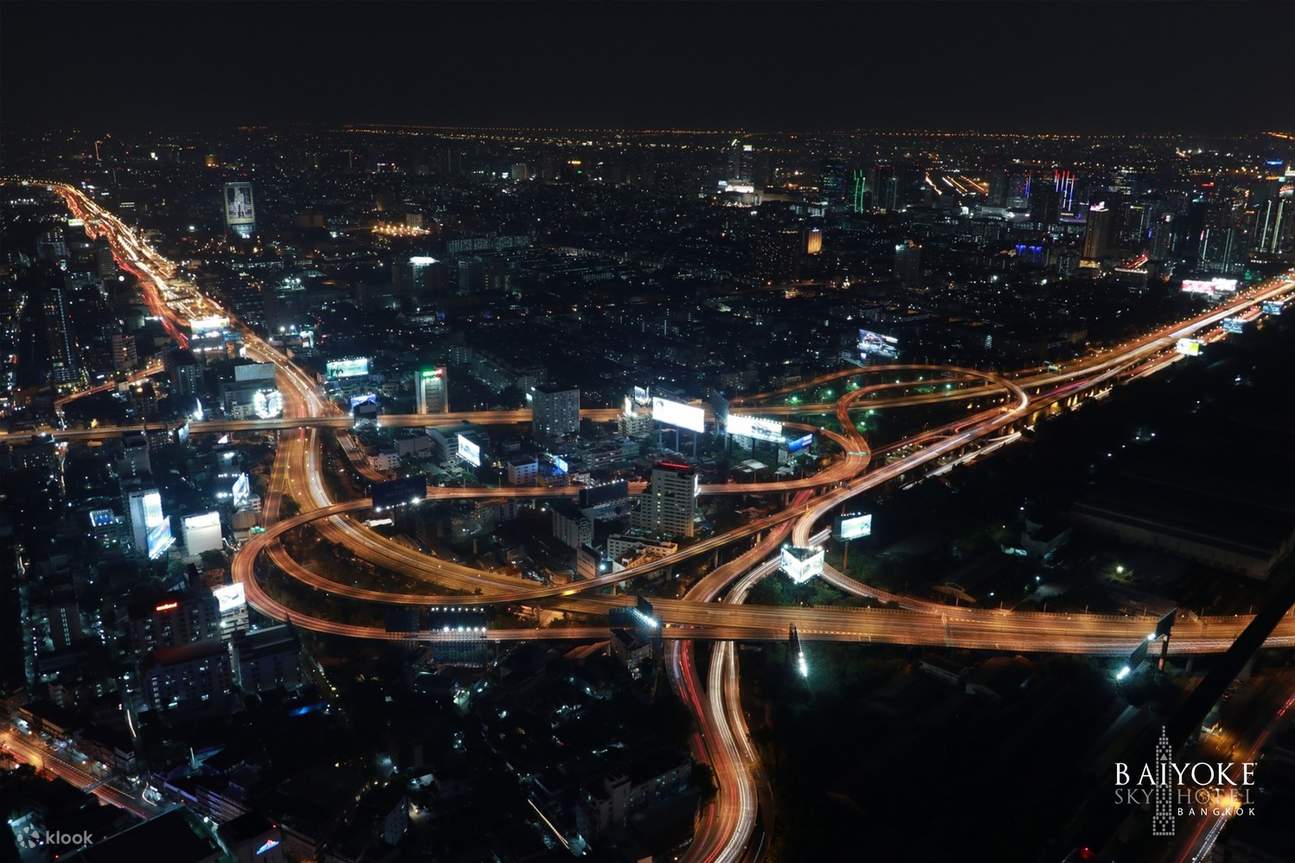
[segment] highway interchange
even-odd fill
[[[427,555],[384,537],[351,517],[371,508],[370,500],[332,501],[323,479],[321,430],[335,430],[347,447],[349,418],[325,399],[308,374],[252,331],[241,328],[248,357],[276,364],[286,415],[276,420],[192,422],[191,433],[282,430],[263,510],[268,529],[245,543],[234,556],[233,573],[257,611],[299,627],[333,635],[390,640],[439,641],[459,635],[437,631],[405,633],[322,618],[291,608],[262,585],[256,567],[262,556],[282,573],[309,586],[359,601],[411,605],[532,604],[595,615],[635,601],[631,594],[607,595],[606,588],[754,537],[754,543],[701,578],[682,599],[653,598],[673,687],[698,720],[700,753],[717,775],[717,800],[701,817],[688,860],[737,861],[749,855],[759,815],[769,817],[758,761],[741,710],[734,640],[785,640],[794,625],[801,639],[936,646],[1021,652],[1062,652],[1117,656],[1127,654],[1155,626],[1152,618],[1074,613],[1035,613],[943,606],[924,600],[882,594],[829,568],[823,577],[842,589],[902,606],[882,608],[751,607],[742,600],[759,579],[775,571],[779,545],[823,542],[822,523],[843,505],[888,483],[911,481],[1031,425],[1054,406],[1067,405],[1175,362],[1174,344],[1183,337],[1216,338],[1220,321],[1295,289],[1289,274],[1243,291],[1216,308],[1059,368],[1033,369],[1001,376],[950,367],[901,365],[846,369],[776,390],[733,400],[733,405],[772,416],[835,414],[843,433],[806,425],[841,450],[841,456],[816,476],[781,482],[703,486],[702,495],[768,493],[783,501],[783,509],[685,547],[674,555],[585,581],[549,586]],[[121,221],[76,187],[49,182],[91,234],[107,238],[119,264],[139,279],[150,307],[181,345],[188,319],[228,313],[176,275],[176,269]],[[326,541],[342,544],[357,557],[421,582],[448,587],[456,592],[385,592],[329,580],[293,560],[280,541],[287,532],[312,523]],[[906,439],[875,467],[868,443],[856,429],[850,411],[947,402],[973,404],[970,415]],[[1170,648],[1176,653],[1221,653],[1250,620],[1244,616],[1182,618]],[[385,426],[528,423],[529,411],[474,412],[419,416],[383,416]],[[592,639],[605,636],[606,626],[554,626],[543,628],[492,628],[486,636],[493,640]],[[430,488],[428,498],[554,497],[575,494],[574,488]],[[832,403],[767,404],[778,397],[846,380],[864,381]],[[132,427],[49,430],[64,441],[121,435]],[[695,666],[694,640],[714,640],[705,686]],[[1295,619],[1285,616],[1267,646],[1295,646]],[[617,410],[582,410],[591,421],[611,421]],[[295,499],[301,513],[279,519],[286,498]],[[914,392],[935,382],[946,387],[935,392]]]

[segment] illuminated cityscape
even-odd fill
[[[485,4],[14,4],[0,7],[4,96],[0,180],[0,789],[0,860],[383,863],[399,861],[997,861],[1201,863],[1295,860],[1295,836],[1284,817],[1295,800],[1295,420],[1288,371],[1295,363],[1295,140],[1286,34],[1247,4],[715,4]]]

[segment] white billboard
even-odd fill
[[[730,413],[728,417],[727,432],[732,435],[739,435],[761,440],[779,443],[783,442],[782,423],[771,419]]]
[[[652,397],[652,415],[654,420],[669,425],[700,433],[704,431],[704,412],[702,408],[692,406],[658,397]]]
[[[1217,277],[1207,280],[1189,280],[1185,279],[1182,283],[1181,290],[1187,293],[1203,293],[1208,294],[1231,293],[1236,291],[1238,283],[1236,279]]]
[[[245,182],[225,183],[224,194],[225,223],[230,226],[251,225],[255,223],[252,184]]]
[[[784,546],[781,551],[780,558],[781,569],[797,584],[801,584],[816,576],[821,576],[823,572],[825,554],[822,548],[791,546]]]
[[[326,378],[336,379],[369,375],[369,360],[366,356],[326,361]]]
[[[207,334],[224,332],[229,326],[229,319],[223,316],[211,315],[188,320],[192,334],[198,336]]]
[[[480,446],[460,433],[457,436],[457,454],[460,459],[476,467],[480,467],[481,461]]]
[[[1202,343],[1199,339],[1184,338],[1177,339],[1176,348],[1177,353],[1186,356],[1197,356],[1201,354]]]
[[[244,584],[240,583],[236,583],[217,587],[212,589],[212,593],[218,601],[218,610],[222,614],[238,609],[246,604]]]
[[[282,395],[278,389],[259,389],[253,393],[252,405],[254,414],[261,419],[271,419],[282,415],[284,407]]]
[[[155,559],[161,556],[174,542],[169,520],[162,511],[160,493],[156,491],[149,491],[142,496],[141,504],[146,549],[146,553],[149,559]]]
[[[838,540],[846,541],[871,535],[872,519],[872,513],[852,513],[842,515],[836,520],[835,531]]]
[[[863,357],[875,356],[895,360],[898,356],[898,341],[896,337],[888,336],[865,329],[859,329],[858,349]]]
[[[222,546],[222,538],[220,517],[217,510],[205,513],[186,516],[182,519],[182,532],[184,544],[188,555],[195,556],[208,551],[219,551]]]

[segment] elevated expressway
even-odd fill
[[[851,368],[732,402],[769,415],[836,414],[844,433],[816,430],[841,448],[843,456],[818,476],[783,483],[707,485],[703,494],[793,494],[784,509],[699,543],[660,561],[574,584],[545,586],[421,554],[365,528],[347,516],[370,508],[370,501],[331,502],[321,479],[319,428],[345,428],[350,420],[321,398],[310,379],[276,349],[245,330],[249,356],[277,365],[290,416],[281,421],[249,421],[243,426],[191,426],[193,432],[298,429],[282,436],[265,505],[268,531],[245,544],[234,558],[234,576],[246,586],[249,601],[268,616],[321,632],[351,637],[432,642],[457,637],[453,632],[398,633],[300,614],[267,593],[256,578],[255,563],[261,553],[287,575],[312,587],[358,600],[400,604],[542,603],[573,611],[596,612],[633,602],[633,597],[590,593],[754,536],[752,547],[702,577],[682,600],[653,599],[668,649],[670,682],[698,717],[700,751],[715,770],[720,794],[703,817],[688,855],[691,860],[733,861],[744,855],[759,811],[758,764],[742,719],[731,640],[784,640],[794,624],[802,639],[924,645],[1012,651],[1047,651],[1123,656],[1153,628],[1152,618],[957,608],[880,594],[829,569],[826,578],[844,589],[906,606],[901,608],[792,608],[743,605],[749,587],[775,569],[770,557],[789,537],[798,544],[815,542],[814,527],[836,507],[887,482],[906,479],[926,465],[1038,419],[1047,410],[1128,379],[1149,374],[1178,359],[1168,352],[1178,338],[1204,332],[1226,317],[1293,290],[1289,276],[1246,291],[1211,312],[1171,324],[1145,336],[1055,370],[1033,369],[1005,377],[940,367]],[[191,288],[174,286],[175,269],[118,220],[72,186],[51,184],[91,231],[107,237],[119,262],[140,277],[149,303],[181,342],[184,318],[225,312]],[[323,579],[292,559],[278,541],[287,531],[313,522],[325,539],[343,543],[358,557],[423,581],[450,585],[471,594],[383,592]],[[849,420],[850,409],[1003,398],[1009,402],[913,436],[894,448],[903,454],[869,472],[869,449]],[[1172,649],[1176,654],[1224,651],[1248,622],[1248,616],[1190,618],[1177,623]],[[921,370],[935,372],[933,381],[880,383],[854,390],[832,403],[767,405],[771,398],[858,376]],[[433,417],[384,417],[385,424],[524,423],[530,412],[464,412]],[[557,627],[490,630],[489,639],[598,638],[606,627]],[[430,498],[548,497],[575,492],[551,489],[437,489],[428,489]],[[693,640],[716,639],[705,693],[693,664]],[[1295,621],[1287,615],[1273,632],[1267,646],[1295,646]],[[120,429],[54,431],[65,440],[122,433]],[[307,511],[276,522],[285,495],[295,497]],[[901,392],[933,383],[955,388],[929,393]],[[590,420],[612,419],[615,410],[582,411]],[[892,388],[901,395],[875,397]]]

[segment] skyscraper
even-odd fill
[[[694,521],[696,514],[696,498],[699,490],[697,473],[690,465],[671,462],[659,462],[652,469],[648,490],[638,499],[639,506],[634,512],[631,519],[633,526],[674,536],[689,537],[694,536]]]
[[[1088,213],[1085,231],[1083,250],[1083,257],[1090,260],[1097,260],[1106,254],[1109,244],[1109,239],[1112,211],[1107,208],[1105,202],[1100,202],[1091,206]]]
[[[60,282],[47,287],[43,304],[44,325],[49,363],[49,379],[52,384],[61,387],[73,385],[80,379],[80,369],[64,288]]]
[[[852,177],[850,185],[850,210],[856,214],[865,212],[867,204],[867,180],[865,172],[861,169],[855,169],[852,173]]]
[[[886,211],[898,209],[899,191],[899,183],[895,168],[891,165],[875,165],[872,170],[871,179],[869,185],[872,196],[872,205],[874,209]]]
[[[448,400],[448,374],[445,366],[428,369],[423,369],[415,372],[414,380],[417,414],[445,413],[449,411]]]
[[[893,270],[896,277],[906,286],[913,286],[921,284],[921,246],[911,240],[906,240],[905,242],[897,244],[895,248]]]

